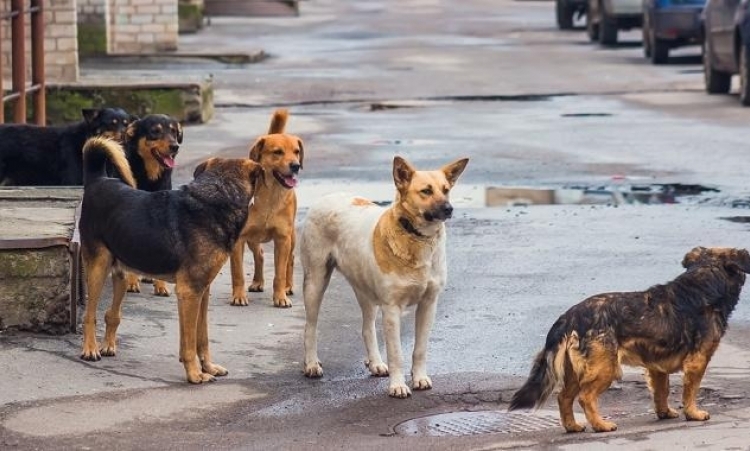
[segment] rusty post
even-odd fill
[[[33,110],[34,122],[38,125],[45,125],[46,121],[46,97],[44,58],[44,27],[43,4],[43,0],[30,0],[31,12],[31,43],[32,73],[32,83],[35,87],[33,94],[33,98],[34,112]]]
[[[3,78],[3,63],[2,43],[3,23],[5,19],[2,10],[0,10],[0,124],[4,124],[4,101]]]
[[[19,95],[14,106],[14,122],[19,123],[26,123],[26,74],[25,49],[24,0],[11,0],[11,12],[14,13],[11,20],[12,66],[12,90]]]

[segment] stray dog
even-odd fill
[[[272,240],[274,244],[274,261],[275,271],[273,283],[273,304],[277,307],[291,307],[292,304],[288,297],[292,293],[297,202],[294,188],[297,184],[297,175],[303,166],[304,153],[303,142],[299,137],[284,133],[289,111],[282,109],[274,111],[268,133],[258,138],[249,153],[249,158],[263,166],[264,176],[257,186],[247,225],[230,258],[233,292],[231,305],[242,306],[248,305],[243,266],[245,242],[252,252],[254,261],[254,271],[253,280],[247,291],[254,292],[262,292],[264,288],[263,266],[264,260],[262,244]]]
[[[306,318],[304,337],[305,351],[304,374],[308,377],[321,377],[323,370],[317,352],[317,321],[322,299],[334,269],[338,269],[353,288],[363,316],[363,338],[367,353],[365,364],[373,376],[390,376],[388,394],[393,397],[406,398],[412,393],[405,381],[400,338],[401,313],[409,306],[416,305],[415,334],[412,368],[412,387],[416,390],[431,389],[432,383],[427,374],[426,359],[428,338],[434,319],[438,298],[446,282],[447,274],[445,250],[446,236],[444,221],[452,216],[453,208],[449,201],[449,193],[468,163],[468,159],[460,159],[435,171],[417,171],[405,160],[397,156],[393,163],[393,178],[397,189],[396,198],[391,207],[386,209],[362,198],[338,194],[323,197],[318,204],[310,209],[301,233],[301,256],[304,273],[303,290]],[[378,309],[382,309],[382,317],[387,353],[387,366],[382,360],[376,336],[375,323]]]
[[[652,392],[655,411],[659,419],[677,418],[680,413],[668,406],[669,374],[679,371],[684,372],[682,401],[686,420],[706,421],[710,415],[696,406],[696,396],[708,364],[727,328],[728,319],[739,299],[746,273],[750,272],[750,254],[744,249],[696,247],[686,254],[682,263],[687,270],[669,283],[654,286],[643,292],[606,293],[593,296],[572,307],[556,321],[547,335],[545,348],[537,355],[527,381],[512,397],[509,410],[539,407],[546,401],[559,381],[563,386],[557,397],[562,424],[567,432],[582,432],[586,427],[574,421],[573,402],[577,396],[588,421],[596,432],[616,431],[616,424],[603,420],[598,411],[598,398],[615,379],[621,378],[621,364],[644,367],[649,388]]]
[[[161,114],[152,114],[144,117],[130,124],[125,133],[125,146],[126,156],[138,189],[151,192],[173,189],[171,178],[176,156],[183,139],[183,130],[178,121],[169,116]],[[128,292],[140,292],[140,285],[138,276],[130,273],[126,275]],[[162,296],[169,296],[170,292],[165,281],[157,279],[153,281],[155,295]]]
[[[120,145],[108,139],[92,138],[84,147],[85,184],[79,224],[83,262],[87,280],[88,300],[84,314],[82,359],[92,361],[116,354],[116,331],[121,319],[121,306],[126,290],[125,269],[160,278],[175,283],[180,325],[180,355],[189,383],[202,383],[227,374],[227,370],[213,363],[210,356],[207,320],[210,284],[225,263],[246,221],[255,181],[261,172],[259,164],[246,159],[211,159],[196,167],[194,180],[180,189],[161,192],[149,192],[135,189],[135,182]],[[96,337],[96,312],[105,279],[111,270],[113,287],[113,303],[105,314],[106,330],[103,343],[98,347]],[[107,178],[105,168],[107,161],[114,165],[121,178]]]
[[[46,127],[29,124],[8,124],[0,125],[0,185],[53,186],[79,186],[83,184],[82,160],[82,149],[86,140],[93,136],[105,136],[120,141],[128,125],[138,118],[119,108],[82,109],[83,121],[71,125]]]

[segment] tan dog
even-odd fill
[[[323,370],[317,354],[317,321],[322,298],[335,268],[341,272],[353,288],[363,316],[363,337],[367,353],[366,365],[373,376],[390,376],[388,395],[406,399],[411,393],[403,375],[400,336],[401,313],[409,306],[416,305],[416,323],[412,370],[412,387],[417,391],[433,387],[426,368],[427,343],[434,319],[438,297],[445,285],[447,274],[445,250],[446,236],[444,221],[451,217],[453,208],[449,201],[449,193],[466,166],[468,159],[462,159],[433,171],[417,171],[402,158],[396,156],[393,163],[393,177],[397,190],[394,204],[387,209],[361,198],[340,194],[326,196],[309,211],[301,233],[301,256],[304,273],[303,291],[306,313],[304,374],[309,377],[321,377]],[[375,322],[378,309],[382,310],[388,365],[382,361],[376,336]]]
[[[302,140],[296,136],[284,133],[288,115],[287,109],[279,109],[274,112],[269,129],[268,134],[258,138],[249,153],[249,158],[263,166],[264,177],[257,183],[254,201],[250,209],[249,219],[233,251],[230,259],[233,291],[231,305],[240,306],[248,306],[248,299],[245,293],[245,283],[243,262],[245,242],[254,255],[254,270],[253,281],[246,291],[255,292],[262,292],[264,288],[263,266],[264,260],[262,244],[272,240],[274,244],[274,259],[275,273],[273,283],[273,304],[277,307],[291,307],[292,303],[287,296],[292,294],[295,235],[295,222],[297,207],[296,195],[294,189],[297,183],[296,175],[302,168],[304,152]]]

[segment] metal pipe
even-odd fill
[[[33,101],[34,109],[33,114],[35,123],[42,126],[46,124],[46,100],[45,77],[44,44],[44,27],[43,4],[43,0],[31,0],[30,6],[31,24],[31,32],[32,84],[40,88],[33,93]]]
[[[23,14],[21,14],[24,8],[24,0],[11,0],[11,9],[15,14],[12,18],[11,28],[12,56],[12,90],[20,94],[14,106],[14,122],[19,123],[26,123],[26,100],[25,96],[26,82],[25,41],[25,27]]]

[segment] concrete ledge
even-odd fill
[[[0,189],[0,330],[13,330],[61,334],[75,331],[77,320],[77,305],[82,302],[83,292],[82,276],[76,231],[76,211],[83,192],[82,188],[42,188],[20,187]]]

